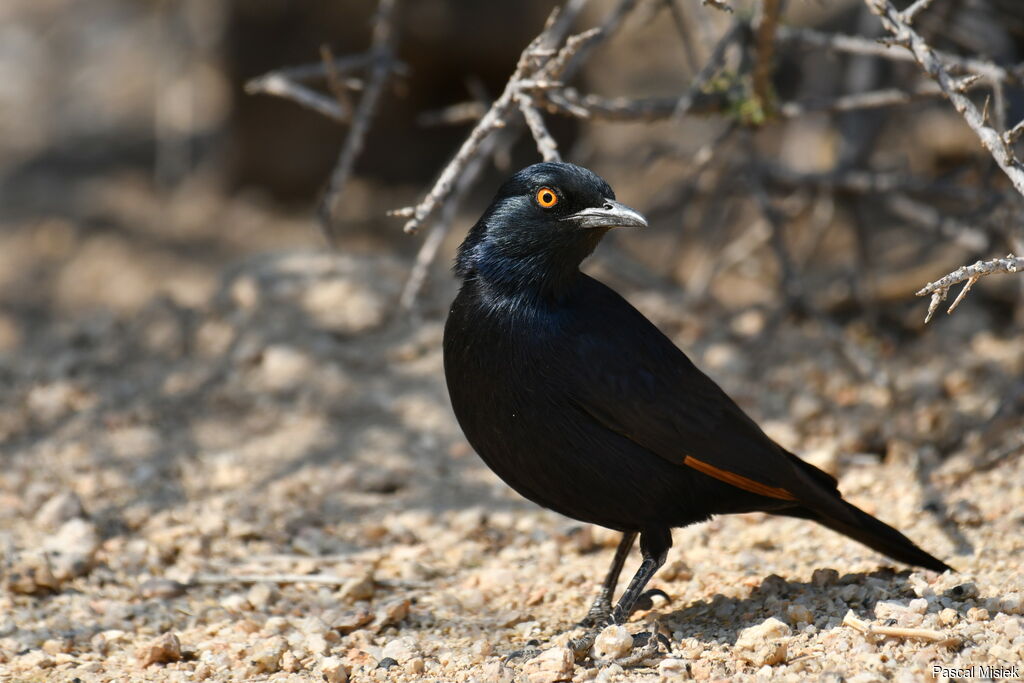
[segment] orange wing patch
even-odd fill
[[[743,476],[721,469],[690,456],[685,456],[683,463],[688,466],[707,475],[734,486],[759,495],[784,500],[794,501],[797,499],[790,492],[782,488],[765,485]]]

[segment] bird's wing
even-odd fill
[[[713,380],[706,376],[657,328],[612,290],[605,288],[586,308],[603,312],[600,320],[591,315],[574,330],[574,359],[565,359],[564,388],[573,403],[607,428],[625,436],[646,449],[671,462],[691,468],[745,490],[771,498],[810,503],[824,495],[834,497],[835,480],[774,443]]]

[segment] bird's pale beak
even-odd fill
[[[581,210],[562,219],[584,228],[644,227],[648,225],[644,216],[637,211],[617,201],[606,199],[601,207],[589,207]]]

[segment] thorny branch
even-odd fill
[[[935,52],[927,43],[910,25],[912,15],[909,11],[906,16],[895,9],[889,0],[865,0],[869,8],[880,17],[884,26],[895,38],[898,43],[911,50],[917,62],[936,82],[982,143],[1019,192],[1024,196],[1024,166],[1015,156],[1003,136],[987,124],[986,118],[963,92],[963,82],[954,78]],[[927,5],[919,0],[910,9],[915,13]]]
[[[546,126],[544,114],[617,121],[680,120],[686,116],[718,117],[732,126],[753,126],[819,113],[842,114],[903,105],[926,98],[948,97],[1020,194],[1024,197],[1024,169],[1012,148],[1024,134],[1024,122],[1005,126],[1006,88],[1024,86],[1024,65],[1011,66],[933,49],[912,27],[913,21],[932,4],[931,0],[917,0],[900,13],[889,0],[864,0],[894,38],[887,41],[782,25],[782,0],[760,0],[755,20],[733,19],[716,41],[705,13],[697,13],[706,60],[681,93],[641,98],[608,97],[579,91],[569,83],[595,47],[610,36],[642,2],[620,0],[599,26],[570,37],[568,33],[587,0],[567,0],[561,12],[554,11],[542,31],[523,51],[501,94],[489,104],[484,97],[420,117],[424,125],[476,122],[471,131],[418,204],[391,212],[406,219],[403,231],[413,234],[440,212],[420,250],[402,297],[402,307],[408,310],[423,283],[436,254],[454,220],[457,207],[491,157],[528,130],[544,160],[561,160],[558,145]],[[348,178],[388,78],[405,68],[394,57],[392,17],[397,0],[380,0],[371,51],[338,59],[325,52],[323,63],[277,70],[247,83],[247,90],[286,97],[351,126],[320,208],[323,225],[330,235],[335,203]],[[758,165],[756,201],[762,210],[772,207],[767,191],[881,197],[874,205],[923,230],[975,252],[990,248],[1000,234],[988,223],[977,225],[949,215],[938,201],[994,205],[1005,202],[1005,192],[976,185],[912,176],[904,172],[838,164],[832,171],[795,173],[767,163]],[[881,83],[823,98],[777,101],[771,83],[779,49],[791,45],[902,62],[917,62],[932,80],[907,87],[880,87]],[[978,277],[993,272],[1017,272],[1019,256],[964,267],[921,291],[933,294],[928,319],[953,283],[968,282],[949,310],[953,310]],[[686,41],[688,26],[680,9],[670,0],[658,5],[670,9],[693,70],[697,54]],[[784,225],[790,216],[779,213],[773,217],[772,243],[779,259]],[[981,112],[965,93],[973,88],[990,88],[992,93]],[[751,176],[725,163],[721,178]],[[309,86],[314,81],[326,81],[333,98]],[[354,112],[348,105],[348,92],[362,92]],[[732,54],[753,55],[753,60],[741,59],[739,69],[730,62]],[[783,263],[788,287],[793,285],[792,263]],[[704,0],[703,5],[733,11],[723,2]],[[750,103],[767,116],[751,114]]]
[[[390,61],[393,51],[393,16],[397,0],[379,0],[370,53],[375,57],[367,84],[354,114],[349,131],[318,208],[320,223],[328,242],[333,243],[335,213],[338,200],[350,175],[356,159],[362,150],[366,134],[387,80],[392,71]]]
[[[946,313],[952,313],[977,281],[984,276],[997,273],[1016,273],[1024,271],[1024,258],[1009,254],[1005,257],[993,259],[988,261],[979,261],[969,266],[964,266],[927,285],[916,293],[917,297],[931,294],[931,298],[925,322],[929,322],[940,303],[946,299],[950,288],[956,284],[966,281],[965,285],[948,309]]]

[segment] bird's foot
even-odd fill
[[[613,607],[608,595],[599,595],[591,606],[586,616],[577,623],[577,627],[592,629],[602,625],[606,626],[612,623]],[[666,603],[671,601],[670,596],[661,589],[651,589],[641,594],[633,608],[633,612],[652,609],[654,605],[653,597],[659,596],[665,599]]]
[[[638,633],[633,636],[633,643],[631,651],[622,657],[605,659],[593,657],[594,664],[601,668],[615,664],[623,668],[627,668],[639,665],[659,652],[659,646],[664,644],[666,651],[671,651],[671,644],[667,637],[660,632],[659,624],[654,622],[649,631]],[[587,656],[602,628],[589,632],[582,637],[571,642],[567,645],[574,653],[578,662]]]
[[[599,625],[610,623],[612,612],[612,605],[609,598],[605,595],[599,595],[590,608],[586,616],[577,623],[578,627],[586,628],[590,629],[595,628]]]
[[[653,598],[657,596],[663,597],[667,604],[671,602],[670,596],[661,589],[650,589],[641,594],[638,598],[633,609],[634,612],[653,609],[654,605]]]
[[[639,633],[634,636],[633,651],[628,655],[612,662],[624,668],[628,668],[639,665],[659,652],[659,644],[664,645],[666,652],[671,652],[671,643],[666,635],[660,632],[659,625],[656,621],[652,626],[650,631]]]
[[[606,627],[612,624],[611,618],[607,618],[587,629],[581,637],[568,640],[567,647],[572,651],[577,662],[584,660],[589,655],[590,651],[594,644],[597,636]]]
[[[503,657],[504,661],[511,663],[514,662],[525,662],[541,654],[543,650],[533,647],[513,651],[507,654]]]

